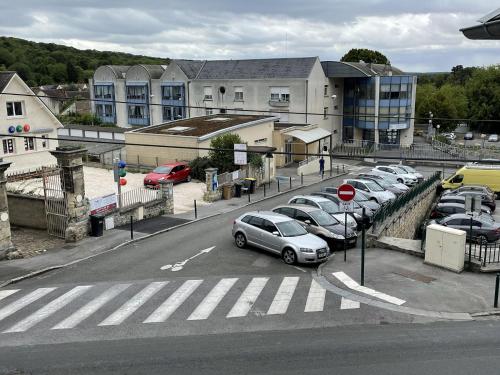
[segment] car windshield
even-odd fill
[[[290,220],[290,221],[281,222],[276,224],[283,237],[292,237],[299,236],[307,234],[307,231],[299,224],[295,221],[294,220]]]
[[[172,168],[173,167],[167,166],[159,166],[153,170],[153,173],[164,174],[169,174],[171,172]]]
[[[378,180],[374,181],[374,182],[382,187],[386,188],[391,186],[391,184],[386,181],[382,180]]]
[[[403,169],[399,167],[393,167],[393,168],[396,172],[398,174],[407,174],[407,172]]]
[[[328,226],[338,224],[339,222],[334,218],[330,215],[324,211],[320,210],[318,210],[309,213],[312,218],[321,226]]]
[[[380,186],[373,182],[365,182],[365,185],[372,191],[378,192],[383,191],[385,190]]]
[[[322,202],[318,202],[318,203],[322,209],[326,212],[330,214],[334,213],[338,213],[340,211],[339,208],[334,202],[330,201],[326,201]]]
[[[402,168],[408,172],[411,173],[416,173],[417,171],[411,167],[407,166],[403,166],[399,167]]]

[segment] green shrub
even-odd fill
[[[211,161],[208,157],[197,157],[196,159],[192,160],[189,164],[191,168],[191,176],[194,180],[195,179],[202,181],[205,181],[205,169],[213,167],[213,163]]]

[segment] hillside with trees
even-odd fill
[[[169,59],[157,58],[116,52],[89,50],[82,50],[52,43],[39,43],[11,37],[0,37],[0,70],[10,70],[15,71],[31,86],[59,83],[74,83],[85,82],[90,78],[97,67],[110,64],[117,65],[152,64],[168,64]]]

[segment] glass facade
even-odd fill
[[[162,93],[162,120],[166,122],[186,118],[185,97],[185,88],[183,82],[164,82],[161,87]]]
[[[136,82],[132,83],[127,82],[126,91],[127,106],[128,116],[128,123],[131,125],[143,125],[145,126],[150,125],[149,120],[149,91],[148,84]]]
[[[379,120],[378,125],[379,130],[400,130],[409,128],[412,110],[412,91],[413,85],[411,76],[389,76],[380,78]]]
[[[115,98],[114,91],[114,86],[111,82],[110,84],[102,84],[94,85],[95,111],[95,115],[101,119],[105,123],[116,123],[116,112],[114,98]]]

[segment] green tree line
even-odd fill
[[[26,81],[29,86],[35,86],[47,84],[72,83],[86,82],[91,77],[96,68],[102,65],[124,65],[147,64],[168,64],[169,59],[157,58],[116,52],[89,50],[82,50],[52,43],[38,43],[17,38],[7,37],[0,37],[0,71],[5,70],[17,71],[20,76]]]

